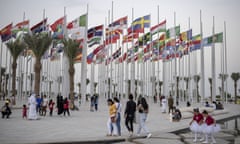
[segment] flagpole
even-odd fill
[[[178,106],[178,98],[179,100],[177,85],[177,66],[176,51],[176,30],[174,33],[175,44],[174,49],[174,69],[173,74],[174,72],[173,76],[175,80],[174,79],[175,83],[175,93],[174,94],[176,102],[176,106]],[[176,12],[174,12],[174,30],[176,26]]]
[[[206,97],[205,94],[205,69],[204,65],[205,67],[204,60],[204,48],[201,44],[201,90],[202,94],[201,99],[201,103],[203,103],[203,99]],[[203,37],[202,24],[202,13],[200,9],[200,33],[201,37]],[[197,96],[198,98],[198,95]]]
[[[136,99],[136,96],[134,92],[135,87],[134,83],[135,77],[135,63],[134,59],[135,57],[133,53],[133,56],[131,58],[131,92],[134,96]],[[132,7],[132,22],[134,18],[134,10]],[[134,39],[132,39],[132,47],[134,47]],[[132,30],[133,32],[133,28],[132,26]]]
[[[216,74],[215,70],[215,66],[216,68],[215,63],[215,44],[213,41],[212,46],[212,89],[213,101],[217,100],[216,99],[216,77],[215,72]],[[213,17],[213,30],[212,28],[213,32],[213,37],[215,34],[215,24],[214,15]]]
[[[188,101],[190,102],[192,99],[192,92],[191,94],[192,90],[192,86],[191,81],[192,80],[191,75],[191,58],[190,54],[191,56],[190,49],[189,47],[188,54]],[[190,16],[188,20],[188,24],[189,30],[191,28],[190,21]]]
[[[224,53],[225,63],[224,61],[225,65],[225,69],[224,73],[227,75],[228,75],[227,66],[227,47],[226,34],[227,34],[226,31],[226,21],[224,21]],[[226,103],[228,103],[228,81],[227,83],[228,79],[226,77]]]
[[[86,61],[87,55],[87,37],[88,21],[88,5],[87,3],[87,8],[86,23],[84,37],[85,38],[84,41],[84,46],[82,52],[82,58],[81,73],[81,88],[82,98],[86,96],[86,85],[87,69]]]
[[[2,94],[2,52],[3,46],[3,42],[1,41],[0,55],[0,91]]]

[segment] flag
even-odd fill
[[[88,34],[87,33],[88,40],[90,40],[94,37],[98,36],[102,36],[103,30],[103,25],[101,25],[93,27],[87,30],[89,31],[87,32]]]
[[[219,32],[221,33],[218,33],[213,36],[213,41],[212,39],[213,43],[222,43],[223,41],[223,32]]]
[[[114,60],[120,56],[121,54],[121,48],[117,49],[112,55],[112,60]]]
[[[150,42],[151,37],[151,33],[149,32],[145,34],[138,39],[138,45],[141,46],[146,45],[149,40]]]
[[[89,29],[88,32],[88,41],[89,47],[93,46],[95,44],[99,44],[102,38],[103,32],[103,25],[98,25],[100,26],[96,26],[94,27]]]
[[[24,33],[29,31],[29,20],[25,20],[25,21],[20,22],[15,25],[12,29],[12,36],[15,37],[19,36],[21,33]]]
[[[8,40],[12,37],[12,32],[11,31],[12,27],[12,23],[6,26],[2,29],[1,29],[0,33],[2,42],[4,42]]]
[[[133,41],[131,40],[138,38],[139,37],[139,33],[132,33],[128,34],[124,36],[123,35],[123,39],[122,43],[131,42]]]
[[[166,30],[166,20],[164,20],[164,21],[150,28],[151,34],[153,35],[159,32],[165,32]]]
[[[31,30],[33,34],[36,33],[41,33],[43,31],[47,30],[47,18],[45,18],[45,19],[33,26],[32,26],[30,30]]]
[[[173,27],[167,30],[166,34],[167,38],[172,38],[170,37],[178,36],[180,33],[180,26],[175,26],[177,27]]]
[[[111,31],[107,28],[106,29],[105,44],[107,45],[111,43],[116,43],[119,38],[120,40],[120,35],[122,32],[123,31],[119,29]]]
[[[108,27],[114,29],[112,30],[116,29],[120,29],[127,28],[127,23],[128,17],[126,16],[121,18],[120,18],[112,23],[111,24],[110,23]]]
[[[86,27],[86,18],[87,14],[83,14],[85,15],[82,15],[72,21],[67,24],[67,29],[68,37],[72,39],[77,39],[75,40],[83,39],[84,37],[84,35]]]
[[[146,28],[150,27],[150,15],[145,15],[147,16],[140,17],[136,19],[132,22],[131,28],[131,32],[143,33],[144,32],[144,28]]]
[[[62,17],[57,20],[50,26],[53,32],[53,33],[52,37],[58,39],[63,39],[64,35],[64,29],[65,17]]]
[[[87,56],[87,63],[90,64],[93,62],[94,55],[95,54],[91,53]]]
[[[193,39],[192,38],[192,29],[189,30],[181,33],[180,32],[179,38],[180,36],[180,41],[185,41]]]
[[[192,37],[192,41],[190,41],[190,51],[192,51],[197,50],[201,48],[201,35],[199,34],[197,35],[196,35]]]
[[[68,29],[76,28],[81,27],[85,27],[86,25],[86,20],[87,14],[83,14],[85,15],[82,15],[77,18],[71,22],[68,23],[67,28]]]

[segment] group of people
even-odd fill
[[[31,94],[31,95],[28,100],[28,110],[29,108],[28,117],[27,114],[27,107],[25,104],[23,105],[22,116],[24,118],[26,118],[30,120],[34,120],[38,119],[38,115],[42,116],[46,116],[47,110],[48,108],[49,110],[49,115],[51,116],[53,115],[53,111],[54,109],[55,103],[53,100],[53,99],[48,100],[47,96],[45,95],[42,97],[34,95],[36,94]],[[56,106],[58,114],[59,115],[61,115],[63,112],[64,117],[66,113],[70,116],[69,106],[69,102],[68,98],[63,99],[63,96],[57,96],[57,106]]]
[[[130,136],[134,135],[133,134],[134,129],[133,126],[134,120],[135,122],[137,118],[136,115],[136,110],[138,113],[138,124],[137,135],[139,136],[142,129],[147,135],[147,138],[150,138],[152,134],[149,131],[145,124],[147,117],[149,109],[149,107],[145,98],[141,96],[139,96],[137,103],[133,100],[133,95],[131,94],[129,94],[129,100],[127,101],[124,113],[125,123],[127,129],[128,129]],[[108,99],[107,101],[109,108],[109,117],[107,122],[108,132],[107,136],[120,136],[121,134],[121,128],[120,124],[121,118],[121,112],[122,106],[118,98],[116,97],[113,98],[115,99]]]
[[[203,141],[203,143],[208,143],[209,141],[208,142],[209,137],[211,138],[212,142],[212,143],[216,143],[216,141],[213,135],[215,133],[220,131],[220,125],[216,124],[216,122],[212,116],[210,116],[206,110],[202,110],[204,111],[201,113],[200,113],[198,108],[196,108],[192,111],[194,111],[194,115],[192,120],[189,125],[190,125],[190,129],[194,134],[194,140],[192,141],[196,142],[199,141]],[[197,138],[200,137],[200,139]]]

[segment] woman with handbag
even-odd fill
[[[139,116],[139,126],[137,131],[137,135],[139,136],[141,131],[142,128],[146,134],[147,132],[147,138],[150,138],[152,134],[149,131],[145,124],[146,121],[149,108],[147,102],[145,98],[140,96],[139,101],[138,99],[137,107],[139,114],[140,118]]]
[[[118,132],[116,122],[117,111],[116,106],[113,101],[112,99],[108,99],[107,101],[109,108],[109,117],[107,122],[108,132],[107,136],[118,136],[117,134]]]

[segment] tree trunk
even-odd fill
[[[34,92],[36,95],[39,95],[40,93],[39,94],[40,90],[40,81],[41,83],[40,78],[40,74],[42,65],[41,62],[41,58],[36,57],[36,61],[34,67],[35,77]]]
[[[69,66],[69,72],[68,70],[69,74],[69,77],[70,81],[69,79],[70,89],[70,103],[71,101],[70,108],[73,109],[74,109],[74,75],[75,71],[74,66],[75,65],[71,64]]]
[[[237,103],[237,81],[234,81],[234,85],[235,95],[234,101],[236,105]]]
[[[12,94],[15,98],[16,94],[16,71],[17,65],[15,57],[13,60],[12,67]]]

